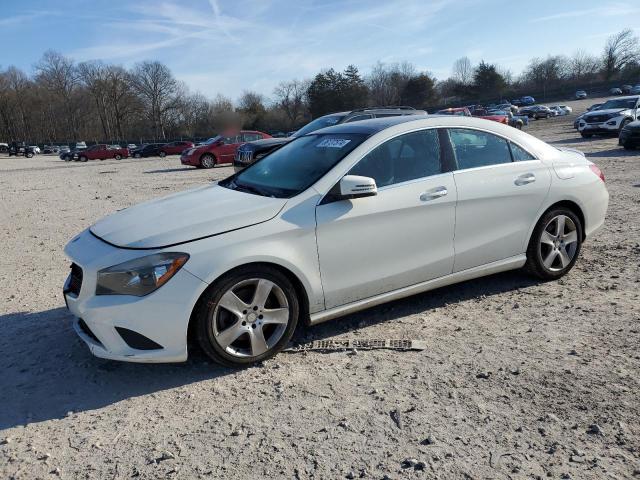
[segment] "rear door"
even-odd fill
[[[525,253],[528,241],[528,233],[550,188],[551,176],[549,169],[539,160],[519,146],[501,137],[485,131],[473,129],[451,128],[448,132],[457,166],[454,177],[458,193],[458,201],[456,212],[454,273],[460,271]]]
[[[456,189],[452,173],[441,155],[438,130],[428,129],[401,135],[385,142],[363,157],[348,174],[375,178],[378,188],[378,195],[359,199],[322,202],[316,207],[317,241],[326,308],[331,308],[449,274],[453,266],[453,241],[455,217]]]

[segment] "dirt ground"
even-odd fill
[[[574,115],[533,122],[527,131],[555,145],[581,149],[604,170],[611,198],[606,227],[587,242],[573,272],[558,282],[540,283],[520,272],[505,273],[397,301],[299,332],[296,342],[318,339],[419,339],[427,343],[424,352],[403,352],[382,350],[326,353],[283,353],[260,366],[238,371],[218,367],[196,353],[186,364],[144,365],[110,362],[94,358],[74,333],[60,292],[69,266],[62,249],[70,238],[102,216],[141,201],[225,177],[231,173],[230,167],[202,170],[182,167],[176,157],[66,164],[54,156],[0,160],[0,478],[126,479],[191,478],[259,479],[270,478],[597,479],[640,478],[640,151],[625,152],[612,137],[584,140],[571,128]],[[595,100],[570,103],[578,113]]]

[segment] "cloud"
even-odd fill
[[[605,6],[589,9],[581,9],[577,8],[574,10],[535,18],[530,20],[531,23],[545,22],[557,20],[584,17],[603,17],[620,16],[633,15],[640,12],[640,8],[630,6],[623,4],[613,4]]]

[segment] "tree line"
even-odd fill
[[[533,58],[518,77],[499,65],[483,61],[475,65],[466,56],[454,61],[449,79],[438,80],[429,72],[419,71],[409,62],[390,64],[377,63],[365,76],[352,64],[341,72],[329,67],[311,79],[283,81],[274,90],[271,99],[257,92],[245,91],[236,102],[221,94],[212,99],[190,91],[186,85],[178,80],[167,66],[157,61],[143,61],[129,68],[97,61],[76,62],[56,51],[47,51],[36,64],[31,75],[13,66],[0,70],[0,141],[18,140],[33,143],[70,143],[81,140],[118,142],[159,141],[181,138],[203,138],[230,127],[242,127],[272,132],[293,130],[315,117],[333,112],[369,106],[406,105],[429,110],[444,106],[497,101],[527,94],[543,101],[568,95],[575,89],[601,89],[624,83],[640,84],[640,43],[632,30],[624,30],[607,38],[600,56],[580,50],[571,55],[550,55],[545,58]]]

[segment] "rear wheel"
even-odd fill
[[[551,210],[543,215],[534,229],[527,251],[527,261],[525,268],[534,275],[545,280],[551,280],[559,278],[566,274],[574,265],[578,257],[581,247],[583,235],[583,227],[577,215],[570,209],[562,207]]]
[[[114,156],[115,160],[121,160],[122,158],[123,157],[119,154],[117,154]]]
[[[215,158],[213,155],[209,154],[205,154],[201,157],[200,161],[200,165],[204,168],[208,168],[206,169],[213,168],[215,165]]]
[[[79,159],[80,162],[87,162],[88,160],[89,159],[85,156],[80,156]]]
[[[221,278],[201,299],[196,315],[196,329],[199,344],[206,354],[215,361],[227,366],[238,367],[249,365],[270,358],[284,348],[294,333],[298,320],[300,309],[296,291],[290,280],[278,270],[267,266],[246,266]]]
[[[621,130],[632,121],[630,118],[625,118],[621,123],[619,131],[623,131]]]
[[[622,145],[625,150],[634,150],[635,148],[634,144],[633,144],[629,142],[624,142]]]
[[[166,153],[164,151],[160,151],[158,155],[162,158],[166,156]]]

